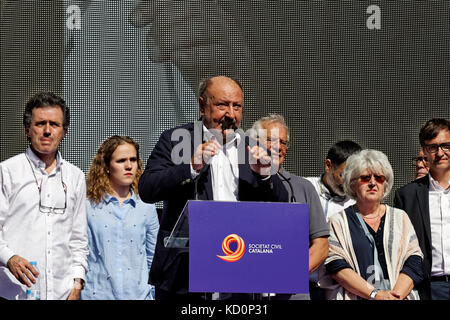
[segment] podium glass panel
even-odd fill
[[[180,214],[176,223],[169,236],[164,238],[164,246],[168,248],[189,248],[189,225],[188,221],[189,201],[187,201],[184,208]]]

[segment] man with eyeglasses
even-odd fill
[[[427,175],[412,182],[398,189],[395,194],[394,206],[400,208],[407,212],[415,229],[424,258],[423,264],[424,280],[418,288],[421,299],[430,300],[450,300],[450,175],[450,121],[442,118],[435,118],[426,122],[422,127],[419,134],[419,139],[429,166],[429,171]]]
[[[289,142],[289,132],[283,116],[275,114],[260,118],[253,125],[249,135],[259,139],[266,148],[271,152],[272,160],[278,170],[277,174],[280,178],[289,194],[289,202],[308,203],[309,211],[309,239],[310,243],[309,250],[309,273],[314,272],[323,262],[328,255],[328,243],[329,229],[322,211],[322,206],[313,185],[305,179],[290,173],[283,168],[283,163],[285,159]],[[310,300],[309,295],[299,294],[278,294],[270,298],[278,300]]]
[[[420,150],[418,156],[413,158],[413,163],[415,167],[415,172],[414,179],[418,179],[428,174],[428,161],[423,151],[423,148],[420,148]]]
[[[7,299],[26,299],[26,289],[39,278],[40,296],[44,300],[79,299],[83,287],[88,255],[86,212],[86,191],[84,174],[79,168],[64,160],[58,150],[60,143],[66,135],[69,125],[69,110],[62,98],[50,92],[39,92],[30,98],[26,105],[23,118],[24,129],[30,145],[24,153],[15,156],[0,163],[0,297]],[[29,261],[36,261],[39,272],[31,265]]]

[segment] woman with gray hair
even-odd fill
[[[423,255],[420,249],[414,229],[406,213],[399,209],[393,208],[381,202],[389,194],[393,184],[393,170],[385,154],[376,150],[366,149],[349,157],[343,172],[343,184],[345,192],[357,203],[330,218],[329,255],[325,262],[327,271],[337,283],[328,294],[327,298],[340,300],[355,299],[386,300],[419,299],[417,292],[413,288],[423,279],[422,268]]]

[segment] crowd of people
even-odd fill
[[[450,163],[450,120],[435,117],[422,125],[419,136],[420,152],[413,160],[416,170],[414,181],[396,190],[393,207],[383,202],[393,189],[394,173],[387,156],[379,150],[365,149],[351,140],[338,141],[328,150],[322,175],[315,177],[300,177],[288,172],[283,166],[290,142],[289,129],[282,115],[268,115],[257,120],[246,134],[240,127],[243,111],[243,88],[238,80],[224,76],[216,76],[200,81],[198,102],[201,120],[163,131],[144,168],[139,153],[139,145],[129,136],[111,136],[102,143],[93,160],[86,178],[80,169],[63,159],[58,149],[68,130],[70,120],[68,107],[62,98],[50,92],[40,92],[30,98],[25,107],[23,123],[30,146],[22,153],[0,163],[0,299],[26,299],[26,290],[38,281],[41,299],[191,300],[217,299],[338,300],[366,299],[371,300],[450,300]],[[256,294],[230,293],[209,294],[188,292],[189,253],[187,248],[166,247],[164,241],[174,227],[186,203],[190,199],[225,201],[296,202],[309,204],[309,294]],[[154,203],[163,201],[162,215],[158,216]],[[31,261],[37,261],[38,268]]]

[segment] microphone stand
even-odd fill
[[[210,164],[208,163],[207,165],[206,163],[200,171],[196,178],[194,178],[194,200],[199,200],[198,197],[198,182],[202,176],[209,168]]]
[[[294,192],[291,182],[279,171],[277,174],[285,180],[288,184],[291,192],[290,203],[292,203],[296,202],[296,199],[294,195]]]

